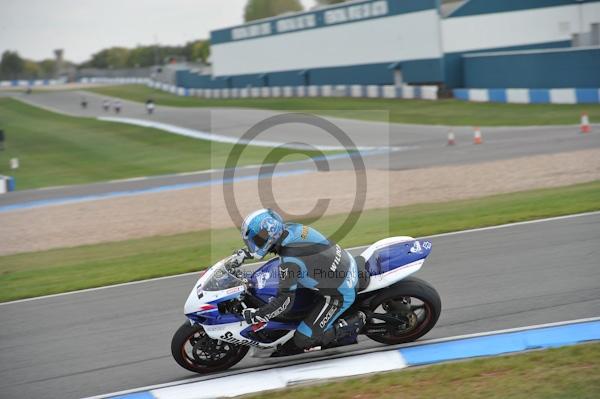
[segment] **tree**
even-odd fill
[[[186,43],[183,49],[182,55],[185,56],[188,61],[201,61],[205,64],[210,54],[210,43],[206,40],[197,40]]]
[[[288,12],[302,11],[303,8],[299,0],[248,0],[244,12],[244,18],[246,22],[278,15]]]
[[[136,48],[129,50],[129,55],[127,59],[127,67],[141,67],[150,66],[154,64],[154,60],[155,56],[154,46],[137,46]]]
[[[6,50],[2,55],[0,67],[0,73],[4,79],[18,79],[19,75],[23,72],[24,68],[24,63],[23,59],[19,56],[17,52],[13,52]]]
[[[27,79],[35,79],[40,78],[42,74],[42,70],[39,64],[33,61],[29,60],[24,60],[23,73],[24,77]]]
[[[41,69],[42,75],[46,78],[54,76],[56,72],[56,61],[53,59],[47,59],[43,60],[38,63]]]
[[[129,54],[129,50],[125,48],[119,47],[113,47],[106,49],[102,50],[92,55],[92,59],[84,66],[87,66],[97,68],[125,68],[127,65]]]
[[[128,68],[147,67],[162,63],[173,57],[183,57],[189,61],[198,61],[207,62],[210,52],[210,44],[208,40],[195,40],[186,43],[184,46],[160,46],[156,45],[144,46],[138,46],[131,49],[119,47],[115,47],[104,49],[92,55],[91,59],[79,65],[80,68],[98,68],[102,69],[111,68]]]

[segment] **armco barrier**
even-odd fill
[[[481,102],[486,102],[540,104],[550,103],[557,104],[561,104],[600,103],[600,88],[561,88],[559,89],[454,89],[453,92],[455,98],[468,101]]]
[[[66,83],[66,79],[38,79],[36,80],[8,80],[0,81],[0,88],[21,87],[27,87],[48,86]]]
[[[286,366],[262,366],[246,371],[231,372],[224,376],[217,376],[199,381],[183,381],[96,397],[97,398],[130,399],[172,399],[176,398],[199,399],[236,396],[256,392],[283,388],[304,382],[324,381],[335,378],[402,369],[408,367],[462,359],[519,352],[536,349],[550,348],[592,341],[600,340],[600,317],[595,318],[527,327],[437,340],[405,346],[398,349],[376,351],[372,349],[356,354]]]
[[[145,84],[149,87],[181,96],[189,96],[205,98],[216,98],[220,99],[229,98],[312,97],[346,97],[419,99],[432,100],[438,99],[438,86],[403,86],[399,87],[391,85],[382,86],[376,85],[341,85],[279,86],[236,88],[185,88],[145,78],[107,78],[95,77],[93,78],[81,78],[78,82],[85,83],[128,84]]]
[[[149,78],[131,77],[92,77],[88,78],[84,77],[79,79],[79,83],[93,83],[116,84],[147,84],[151,81]]]
[[[353,97],[376,98],[392,98],[436,100],[438,96],[438,86],[406,86],[398,87],[394,86],[362,85],[346,85],[298,86],[235,88],[203,89],[188,89],[154,81],[146,81],[149,87],[168,92],[181,96],[191,96],[205,98],[256,98],[279,97]]]

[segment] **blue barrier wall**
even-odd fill
[[[587,88],[600,87],[600,47],[575,49],[527,51],[462,56],[464,87],[471,88],[558,88]]]
[[[394,67],[401,67],[404,81],[409,84],[424,84],[441,81],[443,77],[442,59],[427,59],[425,60],[414,60],[395,63],[383,63],[311,69],[229,76],[212,77],[211,75],[202,75],[184,70],[176,72],[176,80],[177,86],[191,88],[233,88],[277,86],[328,85],[355,84],[360,85],[394,85]]]

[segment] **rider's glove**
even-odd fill
[[[238,266],[242,265],[245,260],[250,258],[251,260],[252,256],[248,250],[244,248],[243,248],[234,252],[232,256],[231,263],[236,266]]]
[[[253,308],[248,308],[244,309],[242,314],[245,320],[248,324],[255,324],[267,322],[267,320],[261,317],[256,315],[257,310]]]

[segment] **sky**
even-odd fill
[[[53,57],[53,50],[61,48],[65,50],[65,59],[78,63],[85,61],[94,53],[104,48],[115,46],[132,47],[157,43],[165,45],[182,45],[187,41],[204,38],[208,38],[211,30],[243,23],[243,10],[247,0],[0,0],[0,54],[6,50],[18,51],[22,57],[37,60]],[[315,0],[301,0],[305,8],[314,6]]]

